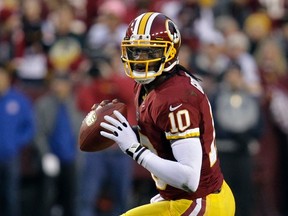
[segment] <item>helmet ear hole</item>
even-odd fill
[[[175,56],[177,53],[177,49],[176,51],[175,47],[172,46],[174,45],[170,46],[170,47],[166,56],[166,61],[168,62],[172,60]]]

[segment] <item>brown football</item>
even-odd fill
[[[105,130],[105,129],[100,126],[100,123],[104,121],[104,116],[107,115],[116,118],[114,114],[113,113],[114,110],[118,110],[123,116],[127,117],[127,105],[121,102],[111,102],[101,107],[90,111],[86,116],[82,122],[79,132],[78,140],[79,146],[81,151],[90,152],[100,151],[109,147],[114,144],[114,141],[104,137],[100,134],[100,131]]]

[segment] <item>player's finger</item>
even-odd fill
[[[125,122],[126,124],[127,120],[119,111],[115,110],[114,109],[113,113],[118,119],[120,122]]]
[[[118,103],[120,101],[116,98],[112,100],[112,103]]]
[[[106,115],[105,114],[104,118],[106,121],[110,123],[116,127],[121,126],[121,123],[116,119],[110,116]]]
[[[100,106],[97,102],[97,104],[94,104],[91,108],[91,110],[95,110]]]
[[[112,140],[116,141],[115,138],[116,138],[115,135],[104,131],[100,131],[100,134],[105,137]]]
[[[109,132],[110,130],[113,134],[114,131],[118,130],[117,127],[114,126],[106,123],[105,122],[101,122],[100,125],[102,127],[108,130]]]
[[[98,104],[103,107],[109,103],[110,103],[110,100],[104,100],[100,102],[102,103]]]

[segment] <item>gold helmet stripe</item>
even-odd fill
[[[138,30],[137,34],[138,32],[138,35],[143,35],[145,32],[146,27],[149,17],[154,13],[150,12],[148,13],[146,13],[142,18],[140,21]]]
[[[141,19],[139,23],[138,31],[137,34],[140,35],[149,34],[151,27],[151,25],[154,19],[159,13],[149,12],[145,14]]]

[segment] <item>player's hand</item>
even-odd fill
[[[113,112],[117,119],[113,118],[110,116],[104,116],[104,119],[109,123],[103,122],[101,122],[100,126],[104,128],[110,132],[102,131],[100,133],[101,135],[107,138],[115,141],[123,152],[129,155],[134,159],[139,159],[139,157],[146,149],[145,147],[141,146],[137,139],[137,137],[127,120],[121,113],[116,110]],[[140,150],[142,149],[143,151]]]
[[[113,118],[110,116],[104,116],[104,119],[109,123],[103,122],[102,121],[100,125],[104,128],[110,132],[101,131],[100,134],[105,137],[109,139],[114,140],[119,146],[123,152],[127,152],[125,151],[130,148],[134,143],[138,144],[138,141],[136,135],[129,124],[126,118],[119,112],[115,110],[113,113],[117,118],[117,119]]]

